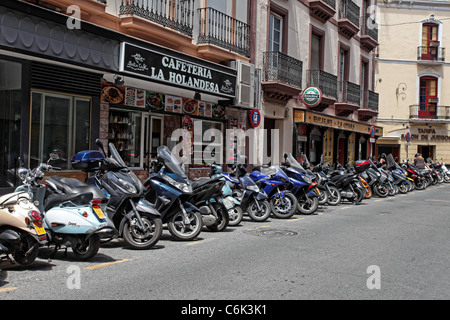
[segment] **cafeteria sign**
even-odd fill
[[[191,90],[234,98],[236,94],[237,75],[235,70],[223,66],[210,63],[174,52],[161,52],[156,48],[152,50],[140,47],[126,43],[122,43],[121,52],[121,62],[120,71],[143,76],[158,81],[187,88]]]
[[[302,94],[302,99],[304,104],[310,107],[314,107],[320,104],[322,100],[322,94],[321,90],[315,87],[310,87],[306,89],[305,89]]]

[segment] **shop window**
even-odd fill
[[[194,140],[193,159],[194,167],[203,167],[208,166],[214,162],[213,158],[217,159],[216,163],[221,163],[223,159],[221,157],[223,150],[223,124],[219,122],[208,121],[200,120],[194,120]],[[218,134],[220,131],[221,137],[216,136],[212,137],[212,141],[207,139],[208,135],[206,133],[211,129],[216,129]],[[201,130],[197,129],[201,128]]]
[[[143,164],[141,162],[141,139],[142,117],[142,113],[125,110],[113,109],[110,110],[109,133],[109,141],[114,144],[119,153],[127,165],[132,168],[141,168]]]
[[[31,130],[30,137],[30,167],[35,169],[41,162],[46,162],[49,158],[50,153],[57,153],[60,159],[52,165],[59,167],[64,170],[72,170],[70,160],[73,155],[80,151],[89,150],[91,137],[90,128],[91,102],[90,98],[44,92],[32,91],[32,98]]]
[[[21,82],[22,66],[20,63],[16,63],[4,60],[0,60],[0,188],[13,188],[20,182],[17,178],[15,173],[20,165],[19,160],[21,129]]]

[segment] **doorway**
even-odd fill
[[[436,159],[436,146],[418,146],[418,154],[419,152],[426,161],[429,158],[433,159],[432,160]]]
[[[157,159],[157,150],[162,144],[164,125],[163,117],[157,116],[146,115],[144,118],[144,125],[145,127],[143,143],[144,155],[144,169],[147,170],[150,168],[151,162]]]

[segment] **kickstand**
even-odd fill
[[[49,255],[48,261],[49,263],[53,261],[52,260],[56,254],[59,249],[59,247],[57,246],[55,246],[54,250],[50,256]]]

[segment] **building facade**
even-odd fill
[[[379,36],[380,43],[377,61],[377,73],[376,90],[380,96],[380,105],[379,116],[377,124],[384,128],[384,136],[377,141],[377,153],[391,153],[401,160],[413,159],[416,153],[420,153],[426,158],[450,161],[450,95],[446,90],[449,86],[450,66],[446,46],[450,41],[448,20],[450,16],[450,1],[387,1],[379,3],[379,17],[380,21]]]
[[[378,113],[378,96],[375,92],[375,51],[378,35],[373,13],[376,3],[369,0],[307,0],[295,1],[267,0],[259,1],[257,31],[256,51],[262,53],[254,58],[256,66],[262,70],[262,109],[264,118],[263,122],[269,136],[272,129],[279,129],[279,135],[274,145],[281,146],[274,153],[274,163],[284,152],[292,150],[296,155],[303,153],[307,155],[311,163],[318,163],[322,154],[327,163],[352,163],[356,160],[366,158],[371,155],[372,146],[370,133]],[[323,98],[317,103],[306,103],[302,96],[311,87],[319,89]],[[374,138],[382,136],[382,129],[377,127]]]

